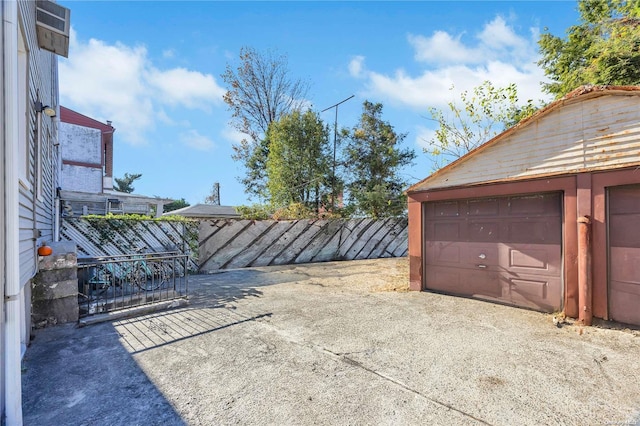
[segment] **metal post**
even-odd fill
[[[333,152],[332,175],[332,180],[331,203],[331,211],[333,212],[335,208],[335,199],[336,195],[335,191],[336,171],[336,160],[337,138],[337,128],[338,110],[338,106],[354,97],[356,95],[351,95],[351,96],[321,111],[321,113],[335,107],[334,135]]]
[[[579,320],[583,325],[587,326],[591,325],[593,316],[592,309],[592,285],[591,262],[591,221],[589,216],[578,217],[578,271],[579,301]]]
[[[213,204],[217,205],[221,205],[220,200],[220,186],[219,182],[214,182],[213,190],[215,198],[215,202]]]

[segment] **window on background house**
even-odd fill
[[[27,75],[27,53],[23,36],[21,31],[18,31],[18,90],[20,94],[18,97],[18,132],[19,154],[19,180],[22,186],[31,190],[30,173],[30,167],[29,148],[27,134],[27,101],[29,98]]]

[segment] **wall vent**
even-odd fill
[[[64,57],[68,57],[69,45],[70,15],[70,10],[51,1],[47,0],[36,0],[36,23],[37,35],[39,47]]]

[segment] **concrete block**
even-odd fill
[[[79,318],[79,310],[77,296],[67,297],[58,299],[46,300],[34,300],[32,306],[32,321],[35,328],[41,328],[51,325],[74,322],[77,322]]]
[[[47,284],[68,280],[77,279],[77,274],[75,266],[74,268],[55,269],[47,270],[41,270],[35,279],[38,283]]]
[[[53,254],[39,258],[39,272],[33,280],[32,289],[32,322],[36,328],[60,323],[73,322],[77,321],[79,316],[78,302],[77,263],[76,245],[72,242],[58,242],[51,244]]]
[[[61,241],[59,242],[53,242],[49,244],[53,251],[53,256],[65,254],[77,254],[77,248],[75,243],[70,241]]]
[[[68,253],[57,255],[53,254],[49,256],[40,257],[39,268],[42,271],[52,270],[56,269],[73,268],[77,267],[77,255],[74,253]]]
[[[50,300],[63,298],[72,296],[77,298],[78,292],[78,283],[75,277],[71,279],[57,281],[43,282],[35,278],[32,290],[32,300]]]

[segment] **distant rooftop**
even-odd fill
[[[225,206],[205,204],[197,204],[169,212],[164,213],[163,216],[172,215],[179,215],[187,217],[204,218],[240,218],[240,215],[233,206]]]
[[[116,130],[111,124],[111,122],[103,123],[99,121],[60,105],[60,118],[61,122],[67,123],[98,129],[105,133],[112,133]]]

